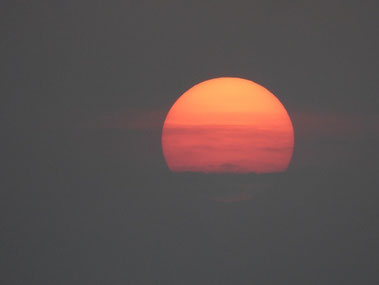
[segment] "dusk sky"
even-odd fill
[[[0,25],[2,160],[0,186],[0,284],[176,284],[288,284],[295,285],[378,284],[379,250],[379,168],[378,7],[377,1],[127,1],[3,1],[0,11]],[[163,124],[171,107],[182,94],[199,82],[218,77],[239,77],[254,81],[275,94],[287,111],[292,121],[295,139],[292,159],[287,170],[278,174],[220,174],[174,173],[169,170],[162,152],[161,137]]]

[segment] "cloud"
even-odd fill
[[[330,113],[295,112],[291,117],[295,131],[295,136],[302,138],[333,137],[339,137],[349,135],[365,135],[371,133],[379,133],[379,115],[352,114]]]
[[[307,112],[291,112],[291,118],[294,126],[295,140],[294,154],[290,165],[290,169],[313,167],[324,168],[334,168],[347,167],[355,163],[365,165],[378,159],[376,148],[379,143],[379,115]],[[145,137],[157,144],[155,151],[157,156],[161,156],[160,137],[167,110],[151,109],[127,110],[123,113],[117,113],[99,117],[76,124],[74,127],[94,129],[113,129],[131,131],[140,131],[151,133],[155,138]],[[233,134],[228,129],[217,128],[212,129],[220,134],[224,132],[225,137],[230,138],[224,141],[223,145],[216,145],[211,148],[206,144],[195,144],[193,150],[184,155],[190,157],[199,152],[225,147],[229,143],[231,148],[236,141],[240,144],[253,139],[261,141],[274,140],[279,133],[272,135],[266,130],[258,130],[252,134],[243,133],[243,127],[235,126]],[[197,128],[175,128],[171,130],[173,137],[190,136],[209,133],[209,129],[197,126]],[[284,150],[286,146],[269,147],[262,144],[258,147],[266,152],[279,153]],[[135,152],[144,152],[143,147],[147,143],[142,141],[135,144]],[[212,140],[212,132],[207,139]],[[234,166],[225,166],[226,168]]]
[[[114,129],[137,130],[157,130],[162,128],[165,118],[167,111],[159,110],[153,110],[147,109],[145,110],[127,110],[122,113],[116,113],[95,118],[80,123],[78,127],[84,128],[107,129]]]
[[[342,169],[356,164],[366,166],[373,163],[378,157],[375,157],[377,145],[379,145],[379,116],[359,114],[354,114],[328,113],[330,114],[298,112],[292,115],[292,119],[295,131],[295,141],[294,156],[291,164],[293,168],[302,168],[313,167],[329,169]]]

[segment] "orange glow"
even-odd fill
[[[284,107],[273,94],[263,87],[251,81],[243,79],[227,77],[208,80],[196,85],[183,94],[174,104],[167,115],[163,128],[162,137],[162,145],[164,156],[170,170],[177,172],[187,171],[200,172],[225,172],[260,173],[281,172],[287,169],[293,153],[294,137],[292,123]]]

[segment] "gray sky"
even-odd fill
[[[4,1],[0,9],[0,83],[3,166],[0,196],[0,284],[323,284],[377,284],[379,226],[377,165],[379,136],[378,63],[378,4],[374,1],[67,1]],[[279,176],[255,177],[175,175],[168,171],[161,153],[160,134],[162,123],[170,107],[181,94],[196,83],[219,76],[236,76],[255,81],[272,91],[286,107],[293,121],[295,132],[295,152],[289,171]],[[241,201],[233,203],[236,192]]]

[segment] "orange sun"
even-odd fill
[[[168,113],[163,127],[162,142],[163,153],[169,168],[175,172],[181,172],[188,171],[192,172],[221,173],[227,172],[240,173],[262,173],[281,172],[286,170],[292,157],[294,142],[294,135],[292,123],[286,110],[279,100],[265,88],[251,81],[239,78],[224,77],[205,81],[192,87],[177,100]]]

